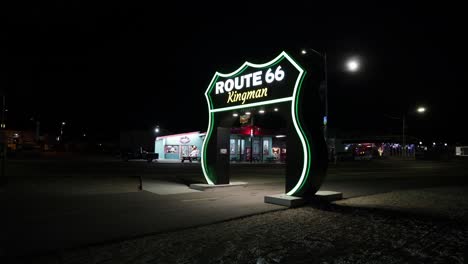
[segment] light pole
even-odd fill
[[[360,66],[359,62],[355,59],[351,59],[346,63],[347,71],[351,72],[355,72],[359,70],[359,66]]]
[[[402,113],[402,117],[401,118],[389,116],[387,114],[387,117],[394,119],[398,119],[402,120],[402,152],[406,150],[406,111]],[[419,114],[424,114],[427,110],[427,108],[423,106],[420,106],[416,108],[416,112]],[[406,153],[405,151],[404,153]]]
[[[406,117],[406,113],[403,113],[402,122],[403,127],[402,128],[402,140],[403,148],[406,149],[406,137],[405,133]],[[419,114],[424,114],[426,111],[426,107],[422,106],[420,106],[416,108],[416,112]]]
[[[327,143],[327,148],[328,146],[328,133],[327,129],[328,125],[328,82],[327,57],[326,52],[321,53],[313,49],[309,48],[305,49],[302,49],[301,54],[305,55],[310,51],[318,55],[322,58],[323,62],[324,70],[324,83],[323,81],[324,89],[325,112],[323,119],[323,131],[325,140]],[[347,60],[346,65],[346,70],[349,72],[356,72],[360,69],[360,64],[359,60],[355,58],[352,58]]]
[[[423,106],[419,106],[421,107],[418,107],[416,111],[421,114],[426,112],[426,108]]]
[[[324,72],[324,83],[323,81],[324,89],[324,93],[325,111],[323,119],[323,131],[325,140],[327,144],[327,150],[328,148],[328,138],[327,134],[328,114],[328,82],[327,63],[327,59],[326,52],[323,53],[323,54],[313,49],[309,48],[305,49],[302,49],[301,54],[305,55],[310,51],[318,55],[322,58],[323,62]]]
[[[2,112],[1,127],[0,127],[1,129],[5,129],[6,125],[5,127],[5,120],[6,104],[6,100],[5,95],[3,95],[3,99],[2,102],[3,100],[2,108]]]
[[[67,123],[63,121],[62,123],[61,121],[60,132],[60,136],[57,137],[57,141],[62,141],[63,143],[63,129],[66,124]]]
[[[1,174],[0,185],[6,185],[6,180],[5,169],[6,163],[7,147],[7,143],[8,145],[5,129],[5,121],[6,103],[6,99],[4,94],[3,96],[2,116],[1,123],[1,128],[0,126],[1,134],[2,147],[1,168]]]
[[[407,114],[403,113],[402,120],[402,147],[404,151],[406,148],[406,142],[405,127],[406,115]]]

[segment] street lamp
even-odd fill
[[[424,113],[426,110],[426,108],[422,106],[421,106],[417,108],[417,112],[420,113]]]
[[[403,150],[406,149],[406,133],[405,135],[406,127],[406,112],[407,111],[403,112],[401,117],[397,117],[386,115],[385,116],[392,119],[402,120],[402,148]],[[424,107],[421,106],[417,107],[415,112],[419,114],[422,114],[426,112],[428,110]],[[422,145],[422,143],[420,140],[419,144]]]
[[[3,129],[5,129],[6,125],[5,127],[5,113],[9,110],[7,109],[6,108],[6,99],[4,94],[2,97],[3,104],[2,102],[2,111],[1,124],[0,128]]]
[[[348,71],[352,72],[356,72],[359,68],[360,64],[358,60],[354,59],[350,59],[349,61],[348,59],[347,65],[346,63],[347,69]]]
[[[328,122],[324,121],[328,119],[328,80],[327,65],[327,61],[326,52],[321,53],[313,49],[309,48],[305,49],[302,49],[301,54],[305,55],[310,51],[311,51],[321,57],[323,61],[324,73],[324,84],[323,82],[324,88],[324,92],[325,110],[325,114],[323,120],[324,120],[323,125],[323,131],[325,140],[327,144],[327,149],[328,147],[327,123]]]
[[[154,133],[159,133],[160,132],[160,128],[159,125],[157,125],[154,131],[156,132]]]
[[[313,49],[309,48],[306,49],[302,49],[301,52],[302,55],[305,55],[310,51],[316,54],[321,57],[323,61],[324,73],[324,83],[323,81],[324,89],[325,112],[325,114],[323,120],[323,129],[324,137],[327,143],[328,135],[327,136],[328,117],[328,78],[327,61],[327,57],[326,52],[321,53]],[[353,58],[348,60],[346,64],[347,66],[347,71],[350,72],[356,72],[358,71],[360,67],[360,63],[359,62],[356,58]],[[328,142],[327,145],[328,147]]]
[[[60,131],[60,135],[61,136],[57,137],[57,141],[63,140],[63,129],[66,124],[66,122],[62,121],[61,124]]]
[[[1,172],[0,184],[1,186],[6,185],[7,181],[5,171],[6,164],[7,146],[5,130],[5,114],[8,110],[6,108],[6,98],[4,94],[2,97],[2,111],[0,131],[1,132],[0,136],[2,140],[3,140],[2,145]]]
[[[406,142],[405,129],[406,115],[407,114],[403,113],[402,122],[402,147],[405,148],[406,148]],[[422,114],[426,112],[426,108],[422,106],[420,106],[416,108],[416,111],[418,114]]]

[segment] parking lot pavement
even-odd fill
[[[456,201],[464,198],[467,188],[454,187],[452,188],[435,188],[419,190],[407,190],[348,199],[332,204],[322,204],[249,216],[218,223],[140,237],[122,241],[66,250],[24,259],[12,263],[71,263],[75,264],[104,263],[134,263],[138,264],[157,263],[348,263],[432,263],[436,264],[455,263],[465,263],[468,235],[467,221],[460,223],[460,215],[454,215],[458,210],[468,211],[468,207],[458,208]],[[434,214],[429,215],[418,209],[427,209]],[[432,205],[440,203],[437,210],[432,211]]]
[[[185,193],[200,192],[200,191],[189,188],[187,185],[180,183],[150,179],[145,179],[143,182],[142,186],[144,191],[147,191],[155,194],[162,195],[181,194]]]
[[[7,227],[1,238],[2,245],[7,245],[2,253],[12,255],[26,255],[48,252],[130,238],[214,223],[260,213],[284,209],[284,207],[263,203],[263,196],[269,193],[280,191],[277,186],[268,186],[250,186],[234,191],[200,192],[194,192],[160,195],[146,191],[118,193],[76,195],[48,194],[37,192],[19,195],[11,192],[7,192],[0,195],[1,203],[5,205],[2,227]]]
[[[4,208],[3,227],[7,227],[0,239],[7,248],[0,252],[19,255],[47,252],[93,244],[102,243],[209,224],[250,215],[284,209],[283,207],[263,203],[264,195],[284,193],[284,165],[278,164],[232,165],[233,181],[249,181],[248,187],[232,191],[228,190],[217,192],[191,192],[186,188],[190,183],[203,182],[200,165],[196,163],[169,163],[123,162],[107,159],[105,160],[35,161],[11,161],[8,167],[8,172],[10,181],[9,188],[0,193],[0,201]],[[340,164],[330,167],[330,174],[323,186],[329,190],[342,191],[348,198],[389,192],[397,190],[425,188],[444,185],[467,185],[466,164],[448,163],[407,162],[403,163],[360,163]],[[139,176],[146,182],[154,182],[154,192],[138,191]]]

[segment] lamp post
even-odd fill
[[[406,148],[405,126],[406,117],[405,112],[402,117],[402,147],[404,151]]]
[[[57,137],[57,141],[60,141],[58,142],[62,141],[63,143],[63,131],[64,127],[66,124],[67,123],[63,121],[62,123],[61,121],[60,132],[60,136]]]
[[[405,133],[406,119],[406,115],[407,114],[403,113],[402,120],[402,126],[403,124],[402,131],[402,140],[403,148],[406,149],[406,137]],[[426,111],[426,107],[422,106],[420,106],[416,108],[416,112],[419,114],[424,114]]]
[[[6,185],[5,167],[6,165],[7,144],[8,143],[7,141],[5,129],[5,121],[6,103],[6,99],[4,94],[3,97],[2,111],[1,128],[0,126],[1,134],[2,147],[1,168],[1,173],[0,186],[2,185]]]
[[[401,118],[397,117],[389,116],[387,115],[389,118],[402,120],[402,151],[406,149],[406,111],[403,113]],[[427,111],[426,107],[422,106],[420,106],[416,108],[416,112],[419,114],[423,114]]]
[[[416,111],[421,114],[426,112],[426,108],[423,106],[419,106],[421,107],[418,107]]]
[[[2,102],[3,100],[2,108],[2,112],[1,127],[0,127],[1,129],[5,129],[6,125],[5,127],[5,112],[7,111],[6,108],[6,100],[5,95],[3,95],[3,98]]]
[[[302,49],[301,54],[305,55],[310,51],[311,51],[321,57],[323,61],[324,73],[324,93],[325,109],[325,113],[323,119],[323,131],[325,140],[327,143],[327,149],[328,147],[328,137],[327,133],[328,115],[328,82],[327,63],[327,59],[326,52],[323,53],[323,54],[313,49],[309,48],[305,49]]]
[[[327,57],[326,52],[321,53],[313,49],[309,48],[305,49],[302,49],[301,54],[305,55],[310,51],[318,55],[322,58],[324,67],[324,92],[325,110],[325,114],[323,118],[323,131],[325,140],[327,143],[327,148],[328,146],[328,133],[327,129],[328,123],[328,78],[327,61]],[[352,58],[347,60],[346,65],[346,71],[351,72],[356,72],[359,70],[360,66],[360,62],[356,58]]]
[[[355,72],[358,71],[360,65],[358,61],[355,59],[350,59],[346,64],[347,71],[351,72]]]

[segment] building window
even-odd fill
[[[263,155],[268,155],[270,154],[269,147],[269,139],[268,141],[267,139],[263,141]]]
[[[175,154],[179,152],[178,149],[179,146],[177,145],[166,145],[165,148],[165,153],[173,153]]]

